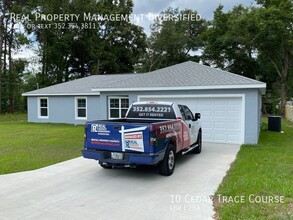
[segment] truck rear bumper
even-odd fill
[[[100,162],[112,164],[134,165],[139,165],[137,164],[144,165],[153,165],[157,164],[161,161],[163,160],[165,151],[158,152],[154,154],[143,154],[133,153],[123,152],[123,159],[119,160],[111,158],[111,153],[110,151],[106,151],[92,150],[86,149],[88,150],[82,150],[82,154],[84,158],[97,160]]]

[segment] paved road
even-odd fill
[[[33,171],[4,175],[0,175],[0,219],[56,219],[130,219],[201,219],[212,219],[214,212],[209,196],[213,195],[239,150],[239,145],[205,144],[203,146],[203,152],[199,155],[186,155],[178,158],[174,174],[169,177],[160,176],[155,169],[147,167],[136,169],[125,169],[103,170],[95,161],[79,158],[68,161]]]

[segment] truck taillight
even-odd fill
[[[152,146],[156,146],[157,144],[157,133],[154,129],[154,131],[151,131],[150,136],[150,145]]]
[[[157,138],[151,137],[150,140],[150,145],[152,146],[156,146],[157,144]]]

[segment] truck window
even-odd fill
[[[187,106],[183,106],[184,113],[185,117],[185,120],[193,120],[194,119],[193,115],[191,111]]]
[[[182,105],[178,105],[178,107],[182,116],[184,120],[186,120],[185,117],[186,119],[185,115],[184,110]]]
[[[176,119],[176,116],[173,108],[171,105],[149,104],[140,104],[138,105],[132,105],[128,113],[127,118],[138,118],[165,119]]]

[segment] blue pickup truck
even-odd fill
[[[200,123],[200,113],[193,114],[187,106],[174,103],[164,102],[138,102],[131,105],[123,119],[91,121],[85,124],[85,132],[84,149],[82,153],[85,158],[98,160],[100,165],[104,168],[125,167],[134,167],[138,165],[153,165],[158,166],[161,174],[169,177],[173,172],[175,168],[175,154],[184,154],[188,152],[200,153],[202,148],[202,131]]]

